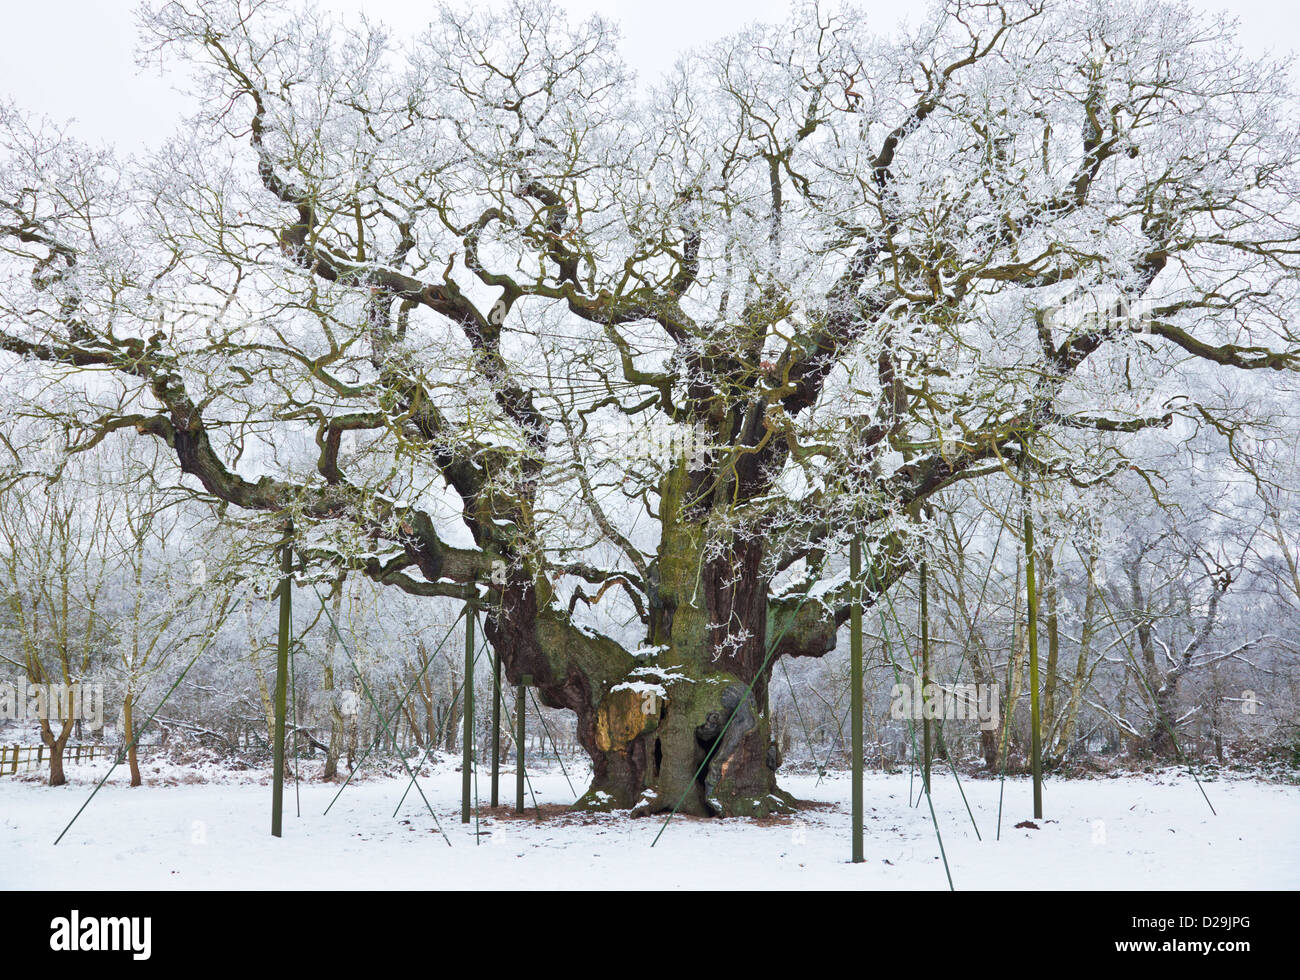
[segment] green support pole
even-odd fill
[[[851,659],[852,831],[852,863],[864,862],[863,833],[863,661],[861,567],[861,537],[855,534],[850,543],[851,607],[850,655]]]
[[[931,683],[930,674],[930,652],[928,622],[928,562],[923,558],[920,564],[919,579],[921,650],[922,687],[923,705],[925,693]],[[931,787],[932,740],[932,728],[931,719],[923,713],[922,723],[923,735],[923,783],[928,793]]]
[[[474,687],[473,682],[474,660],[474,630],[475,614],[472,602],[467,604],[466,616],[464,681],[463,685],[462,790],[461,823],[468,824],[471,819],[471,803],[473,756],[472,748],[474,737]]]
[[[291,592],[293,523],[290,519],[285,525],[285,536],[281,558],[280,609],[274,706],[275,718],[272,817],[272,836],[282,837],[283,791],[285,763],[285,743],[288,655],[291,627]]]
[[[1033,812],[1035,818],[1042,818],[1041,724],[1040,709],[1037,617],[1038,603],[1035,572],[1033,528],[1030,499],[1026,494],[1024,516],[1024,540],[1026,564],[1027,607],[1031,709],[1031,763],[1033,786]]]
[[[523,675],[517,688],[516,707],[516,797],[515,812],[521,815],[524,811],[525,763],[524,739],[525,735],[525,694],[527,686],[531,684],[532,679],[531,675]]]
[[[492,756],[491,779],[491,807],[496,808],[499,804],[500,733],[500,716],[502,696],[501,687],[501,666],[499,654],[493,653],[493,670],[494,674],[492,712]]]

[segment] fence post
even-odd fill
[[[13,747],[13,757],[11,771],[12,774],[16,774],[18,765],[19,745],[15,744]]]
[[[43,762],[43,751],[44,747],[43,743],[37,747],[37,766],[39,767]]]

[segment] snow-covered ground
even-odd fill
[[[473,826],[459,823],[460,775],[446,762],[420,782],[452,846],[444,841],[418,794],[412,790],[395,819],[392,814],[406,786],[406,777],[371,777],[350,785],[327,816],[322,813],[338,787],[302,781],[298,817],[293,783],[287,785],[283,839],[269,837],[270,787],[262,773],[231,774],[214,781],[128,788],[120,768],[56,848],[52,841],[87,797],[105,763],[69,767],[70,785],[55,790],[31,781],[0,777],[0,889],[444,888],[821,888],[940,889],[948,887],[928,806],[908,806],[910,774],[867,774],[866,863],[850,864],[849,776],[785,775],[781,783],[799,798],[820,804],[794,817],[759,822],[675,819],[652,848],[663,819],[561,813],[549,806],[547,820],[489,814],[485,805],[476,847]],[[1300,881],[1300,787],[1243,780],[1212,780],[1203,785],[1218,814],[1214,816],[1191,778],[1168,771],[1153,775],[1047,782],[1044,820],[1037,829],[1014,828],[1031,814],[1030,785],[1024,779],[1007,779],[1000,841],[995,839],[1000,784],[967,778],[962,783],[983,840],[978,840],[951,776],[935,774],[934,809],[957,889],[1297,889]],[[537,773],[531,783],[542,804],[568,804],[574,797],[563,774]],[[502,797],[513,800],[513,773],[502,777]],[[487,774],[482,772],[478,787],[486,805]]]

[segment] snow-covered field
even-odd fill
[[[0,780],[0,889],[445,888],[814,888],[945,889],[947,883],[928,807],[908,805],[910,775],[867,774],[866,863],[850,864],[849,776],[785,775],[781,783],[799,798],[821,804],[794,817],[760,822],[675,819],[652,849],[663,819],[559,813],[551,806],[545,821],[482,812],[478,847],[473,826],[459,823],[460,775],[447,763],[420,782],[452,846],[442,839],[418,794],[412,790],[395,819],[392,814],[406,786],[406,777],[371,777],[350,785],[328,815],[322,813],[338,787],[303,781],[299,818],[292,781],[286,786],[284,838],[269,837],[270,787],[263,774],[232,775],[210,782],[128,788],[120,768],[57,848],[52,841],[84,801],[106,763],[69,767],[70,785],[55,789],[6,777]],[[1300,889],[1300,787],[1241,780],[1212,780],[1203,785],[1219,814],[1213,815],[1191,778],[1168,771],[1153,775],[1047,782],[1044,821],[1035,829],[1013,827],[1031,814],[1029,783],[1007,779],[1000,841],[995,839],[999,783],[968,778],[962,782],[983,840],[978,840],[950,774],[935,776],[934,807],[955,886],[959,889]],[[542,804],[567,804],[574,798],[562,774],[533,774],[533,789]],[[502,797],[513,800],[514,777],[502,777]],[[483,772],[478,787],[486,805],[487,775]]]

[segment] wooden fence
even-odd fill
[[[31,746],[16,745],[0,745],[0,775],[15,775],[21,765],[25,770],[42,766],[45,762],[47,749],[45,745]],[[116,746],[92,744],[70,744],[64,747],[64,764],[87,762],[110,757],[116,752]]]

